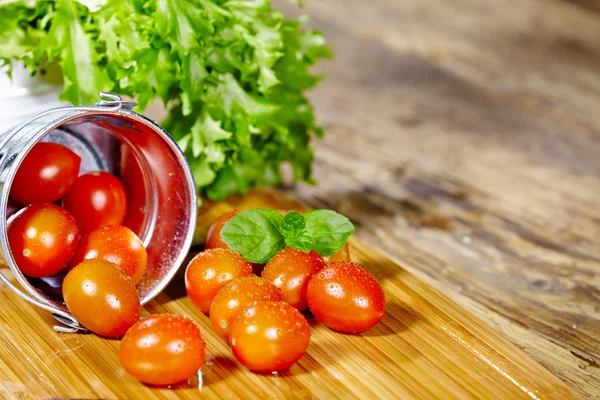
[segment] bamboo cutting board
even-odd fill
[[[428,286],[422,283],[385,255],[352,237],[350,244],[353,261],[365,267],[381,282],[387,297],[387,311],[381,323],[362,334],[346,335],[332,332],[309,316],[312,332],[311,344],[305,356],[290,369],[276,374],[262,375],[249,372],[236,361],[227,345],[212,332],[209,319],[194,308],[185,295],[182,270],[169,287],[145,308],[145,313],[169,312],[183,314],[195,320],[201,327],[206,346],[207,361],[198,375],[173,388],[154,388],[143,385],[125,372],[117,358],[119,341],[101,338],[91,334],[60,334],[53,331],[54,320],[49,314],[26,303],[4,287],[0,288],[0,399],[76,398],[137,399],[213,398],[302,399],[316,398],[449,399],[577,398],[575,394],[552,375],[491,329]],[[302,204],[274,190],[259,190],[242,197],[231,198],[227,203],[205,204],[198,217],[200,235],[217,215],[232,208],[269,207],[304,210]]]

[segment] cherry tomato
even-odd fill
[[[42,203],[53,203],[64,196],[78,176],[81,158],[64,146],[55,143],[43,142],[35,145],[27,155],[19,167],[10,190],[10,196],[20,204]]]
[[[360,266],[347,262],[340,262],[331,264],[313,276],[309,283],[307,293],[308,304],[311,311],[318,320],[326,326],[334,330],[347,333],[360,332],[368,329],[377,324],[383,316],[385,311],[385,293],[375,278]]]
[[[63,200],[63,207],[72,214],[76,221],[81,232],[88,233],[102,226],[111,225],[118,225],[122,224],[125,218],[127,209],[127,200],[125,190],[122,184],[117,177],[107,172],[102,171],[85,174],[79,177],[75,182]]]
[[[230,327],[235,317],[243,310],[255,302],[264,301],[284,301],[283,293],[271,283],[254,275],[249,276],[243,277],[235,279],[224,286],[217,294],[214,299],[210,308],[210,318],[214,331],[223,339],[228,342]]]
[[[341,262],[350,262],[351,260],[350,255],[350,251],[348,243],[346,243],[338,252],[330,256],[326,257],[324,257],[326,263]]]
[[[205,344],[201,336],[200,329],[190,320],[182,316],[169,314],[156,314],[148,317],[138,322],[126,333],[121,342],[119,353],[120,362],[127,371],[139,380],[147,384],[164,386],[178,383],[184,381],[196,373],[204,363],[205,355]]]
[[[288,248],[284,248],[275,254],[267,264],[261,276],[272,283],[277,287],[282,290],[285,301],[298,310],[303,311],[308,308],[306,297],[306,292],[309,280],[313,275],[324,267],[325,263],[322,256],[314,250],[309,253],[305,253],[299,250]]]
[[[191,301],[203,313],[208,314],[210,309],[211,304],[218,291],[226,284],[236,278],[252,274],[252,269],[250,263],[238,253],[232,250],[216,248],[203,251],[194,257],[187,267],[185,275],[185,284],[187,293]]]
[[[230,341],[234,355],[238,361],[251,370],[258,372],[273,372],[288,368],[300,359],[308,347],[310,338],[310,332],[309,325],[304,316],[298,311],[285,302],[259,302],[245,309],[234,319],[230,333]]]
[[[114,263],[126,273],[132,280],[135,283],[139,282],[145,271],[147,263],[147,252],[142,242],[129,228],[118,225],[111,225],[98,228],[82,238],[72,259],[70,265],[72,267],[87,259],[101,258]]]
[[[50,276],[55,274],[67,266],[76,249],[80,236],[75,220],[67,211],[53,204],[37,203],[28,206],[15,216],[8,228],[8,239],[11,251],[17,265],[23,274],[36,278]]]
[[[228,249],[227,245],[222,238],[220,234],[223,227],[226,222],[238,213],[238,210],[233,210],[220,216],[210,227],[205,245],[205,249],[219,248]]]
[[[102,259],[91,259],[81,263],[71,270],[64,279],[62,287],[64,301],[71,314],[85,327],[93,332],[103,336],[115,337],[123,335],[140,317],[140,301],[135,286],[129,277],[113,263]]]

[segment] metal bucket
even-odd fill
[[[19,270],[11,253],[7,237],[7,219],[15,210],[9,206],[10,188],[18,168],[29,151],[38,141],[53,141],[67,146],[82,158],[81,172],[104,170],[120,176],[128,194],[128,210],[125,225],[132,229],[142,240],[148,252],[148,266],[142,279],[136,286],[143,306],[163,290],[175,275],[185,258],[191,245],[196,222],[197,200],[193,177],[183,154],[171,137],[154,122],[131,110],[134,103],[124,101],[118,96],[106,93],[99,93],[105,100],[100,100],[92,107],[62,107],[44,111],[33,116],[8,133],[0,136],[0,255],[24,290],[19,289],[10,280],[0,273],[0,280],[23,299],[52,313],[56,319],[66,326],[55,326],[55,330],[70,331],[85,330],[68,311],[60,294],[61,277],[35,279],[24,276]]]

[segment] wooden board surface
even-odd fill
[[[333,208],[350,216],[357,225],[357,235],[368,243],[386,251],[406,269],[484,321],[582,395],[590,399],[600,399],[600,119],[600,15],[578,5],[597,3],[591,0],[309,0],[302,11],[284,0],[274,2],[289,14],[309,14],[313,26],[323,31],[337,58],[320,64],[317,69],[325,74],[325,80],[310,95],[320,121],[325,125],[326,138],[316,143],[315,187],[303,186],[290,190],[312,206]]]
[[[547,371],[494,331],[442,295],[417,279],[382,253],[353,238],[351,242],[352,258],[373,273],[381,282],[387,297],[387,311],[381,323],[370,330],[358,335],[344,335],[330,331],[310,317],[312,339],[307,354],[291,369],[272,375],[260,375],[249,372],[236,361],[228,347],[211,331],[209,319],[194,308],[185,294],[182,273],[157,299],[145,306],[145,313],[173,312],[193,318],[201,327],[206,344],[207,361],[198,377],[170,389],[150,388],[138,382],[124,371],[117,358],[119,341],[100,338],[92,334],[60,334],[52,331],[53,319],[47,312],[32,307],[4,287],[0,291],[0,398],[38,399],[52,397],[126,399],[195,398],[201,394],[207,398],[307,399],[342,398],[413,398],[417,399],[440,398],[530,399],[575,398],[575,394]],[[304,210],[300,203],[275,191],[260,191],[246,197],[231,199],[231,205],[219,204],[205,208],[199,219],[200,226],[205,226],[219,213],[234,206],[240,209],[259,206]]]

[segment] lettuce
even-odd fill
[[[321,77],[310,73],[309,68],[320,58],[332,56],[320,32],[303,29],[303,21],[287,19],[266,0],[108,0],[98,9],[92,11],[82,4],[68,0],[15,2],[0,7],[0,64],[20,59],[33,74],[51,63],[58,63],[63,73],[64,90],[60,99],[76,104],[92,104],[101,90],[114,92],[136,98],[140,112],[158,97],[169,112],[162,124],[178,143],[188,158],[198,189],[209,198],[219,200],[233,193],[242,193],[256,185],[276,185],[282,183],[281,164],[286,163],[292,166],[294,180],[311,182],[312,151],[309,144],[312,137],[323,135],[315,120],[312,107],[303,93],[318,83]]]

